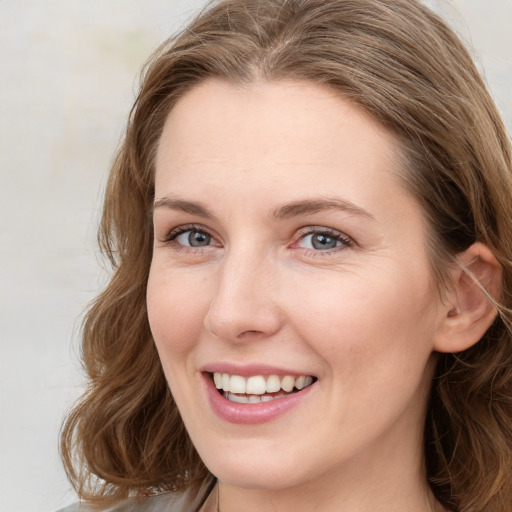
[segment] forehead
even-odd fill
[[[385,254],[392,246],[394,253],[415,254],[419,262],[426,259],[428,222],[417,200],[403,184],[399,145],[394,134],[345,98],[327,88],[300,82],[258,83],[242,88],[225,83],[212,81],[204,83],[188,92],[176,105],[169,115],[162,134],[156,160],[155,195],[157,204],[167,197],[201,205],[224,227],[238,231],[250,226],[253,232],[262,232],[273,214],[288,205],[327,199],[354,206],[368,215],[358,217],[356,230],[363,230],[363,219],[372,218],[372,237],[379,240]],[[310,222],[329,222],[328,218],[316,219]]]
[[[256,176],[260,182],[266,178],[273,182],[278,178],[278,169],[287,166],[290,173],[288,177],[297,183],[308,177],[307,168],[313,176],[320,178],[320,170],[343,166],[352,169],[359,179],[371,179],[371,174],[378,171],[396,170],[399,166],[399,146],[394,135],[359,108],[329,88],[300,81],[285,81],[274,83],[258,82],[245,86],[238,86],[215,80],[199,84],[180,99],[169,114],[159,144],[156,161],[157,187],[164,175],[168,178],[186,168],[189,173],[203,170],[221,180],[225,172],[236,171],[244,180]]]

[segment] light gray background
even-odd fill
[[[204,1],[197,0],[0,0],[0,425],[0,511],[31,512],[55,510],[75,499],[65,478],[57,452],[57,436],[63,416],[81,390],[83,381],[77,356],[79,316],[106,278],[98,263],[94,239],[105,178],[136,90],[138,71],[155,46],[184,23]],[[432,0],[427,3],[441,12],[470,45],[510,129],[512,120],[512,0]]]

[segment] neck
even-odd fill
[[[242,503],[244,512],[259,512],[263,510],[271,510],[275,512],[310,512],[314,510],[325,512],[408,512],[440,512],[444,510],[435,499],[428,486],[423,465],[423,448],[417,437],[397,437],[383,446],[387,448],[376,457],[375,447],[368,447],[366,456],[359,455],[356,460],[346,461],[336,470],[331,469],[328,473],[320,474],[308,482],[298,482],[286,488],[273,489],[265,488],[247,488],[220,481],[218,487],[219,512],[234,512],[239,510]],[[210,510],[215,511],[217,507]]]
[[[207,511],[228,512],[239,511],[242,503],[244,512],[261,512],[261,510],[271,510],[275,512],[310,512],[314,510],[325,512],[409,512],[413,510],[417,512],[448,512],[435,499],[429,489],[421,485],[412,486],[410,482],[404,481],[400,489],[393,489],[387,488],[385,483],[381,483],[369,493],[367,487],[356,482],[354,486],[342,489],[338,488],[334,490],[325,485],[321,488],[312,489],[308,486],[276,491],[248,489],[242,489],[219,483],[212,497],[211,507]]]
[[[331,489],[326,485],[321,488],[312,489],[308,486],[277,491],[234,488],[219,482],[217,493],[215,510],[219,512],[234,512],[240,510],[241,503],[245,512],[261,512],[261,510],[271,510],[275,512],[310,512],[314,510],[325,512],[393,512],[440,512],[444,510],[431,494],[429,490],[419,485],[413,487],[410,483],[404,481],[401,489],[388,489],[384,483],[369,492],[367,487],[357,482],[351,488]]]

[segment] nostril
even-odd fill
[[[236,342],[256,340],[273,335],[280,329],[283,320],[280,309],[269,296],[263,285],[256,287],[252,281],[255,276],[251,277],[251,282],[245,282],[238,274],[234,275],[226,270],[229,275],[224,275],[223,279],[211,301],[209,308],[203,320],[204,326],[211,335],[226,342]]]
[[[251,337],[255,337],[259,335],[263,335],[264,334],[260,331],[256,330],[247,330],[237,335],[238,340],[239,339],[242,339]]]

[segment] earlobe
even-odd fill
[[[434,349],[439,352],[460,352],[472,346],[480,340],[496,318],[497,310],[493,301],[499,300],[501,289],[501,267],[495,256],[485,244],[475,243],[457,257],[458,266],[452,272],[452,286],[445,297],[441,321],[434,344]]]

